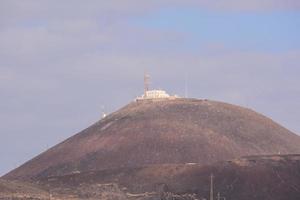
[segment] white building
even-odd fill
[[[171,96],[165,92],[167,91],[161,90],[150,90],[145,92],[147,93],[146,94],[142,96],[147,99],[148,98],[152,99],[157,98],[168,98]]]
[[[170,96],[166,91],[162,90],[149,90],[149,80],[150,76],[146,74],[145,73],[144,80],[144,94],[141,96],[136,98],[137,102],[139,100],[143,100],[160,99],[174,99],[179,97],[177,96]]]
[[[150,91],[146,91],[145,94],[144,94],[136,99],[137,100],[143,100],[160,99],[173,99],[178,98],[177,96],[173,96],[169,95],[166,91],[162,90],[148,90]]]

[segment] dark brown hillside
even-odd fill
[[[255,154],[300,153],[300,137],[296,135],[265,117],[251,110],[229,104],[213,101],[189,99],[175,99],[177,100],[145,101],[133,102],[83,131],[50,149],[6,175],[6,179],[25,179],[77,173],[83,171],[100,170],[113,168],[145,166],[151,164],[176,164],[191,163],[208,164],[213,162],[242,156]]]
[[[251,156],[229,161],[224,161],[205,166],[197,164],[190,164],[155,165],[143,167],[111,169],[78,173],[56,177],[47,177],[31,183],[0,180],[0,199],[32,199],[43,200],[48,198],[59,200],[95,199],[108,200],[174,200],[185,200],[208,199],[210,184],[210,176],[213,172],[214,178],[214,195],[220,192],[221,196],[225,197],[229,200],[234,200],[238,199],[247,200],[296,200],[300,199],[300,155],[270,155],[266,156]]]
[[[126,188],[127,192],[135,194],[148,193],[155,193],[158,197],[162,192],[180,195],[189,194],[196,194],[197,199],[208,199],[210,188],[210,175],[214,174],[214,187],[215,195],[219,192],[224,197],[229,200],[236,200],[240,199],[245,200],[300,200],[300,155],[273,155],[271,156],[253,156],[227,161],[219,162],[211,165],[203,166],[195,164],[185,164],[163,165],[151,166],[135,168],[125,168],[121,169],[86,172],[58,177],[51,177],[41,180],[39,184],[49,188],[71,188],[70,190],[74,191],[83,184],[87,183],[91,185],[114,182],[122,188]]]
[[[47,191],[36,185],[29,183],[22,182],[16,181],[9,181],[0,179],[0,200],[10,200],[15,199],[13,200],[22,199],[22,200],[29,199],[49,199],[49,195]]]

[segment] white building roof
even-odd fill
[[[147,91],[141,96],[136,99],[139,100],[154,99],[163,99],[176,98],[176,96],[170,96],[166,91],[162,90],[150,90],[148,91]]]

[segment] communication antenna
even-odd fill
[[[185,98],[188,98],[188,75],[186,72],[185,77]]]
[[[150,79],[150,77],[145,71],[144,76],[144,97],[148,96],[147,95],[147,91],[149,91]]]
[[[214,200],[213,195],[214,191],[212,190],[214,190],[213,186],[213,182],[214,176],[215,175],[211,174],[210,179],[210,200]]]

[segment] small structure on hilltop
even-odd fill
[[[149,89],[150,81],[150,77],[149,75],[145,73],[144,78],[144,94],[141,96],[136,98],[135,100],[137,101],[141,100],[145,100],[166,99],[170,99],[168,100],[179,98],[177,95],[172,96],[167,93],[166,91],[159,89],[160,90],[154,89],[156,90],[151,90]]]

